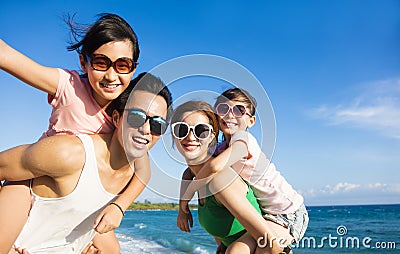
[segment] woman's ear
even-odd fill
[[[120,113],[116,110],[113,110],[112,116],[112,120],[115,127],[117,127],[119,124],[121,117]]]
[[[212,138],[212,139],[208,146],[208,153],[209,155],[213,155],[214,154],[217,147],[217,141],[218,141],[217,139],[218,137],[215,132],[212,132],[210,138]]]
[[[87,60],[86,62],[86,57],[82,54],[80,54],[79,57],[81,68],[84,73],[87,73],[86,66]]]
[[[216,145],[217,143],[217,139],[218,137],[214,131],[211,133],[210,139],[211,137],[211,143],[210,141],[209,147],[212,147]]]

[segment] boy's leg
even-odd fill
[[[249,233],[246,233],[230,245],[229,246],[226,251],[226,254],[253,254],[256,248],[257,247],[256,242],[253,238]]]
[[[284,253],[285,248],[291,244],[293,240],[293,236],[290,233],[289,229],[281,225],[269,220],[265,220],[268,225],[269,230],[266,235],[267,237],[266,242],[262,246],[258,245],[255,253],[259,254],[263,253],[267,254],[271,253],[275,254],[276,253]]]
[[[115,234],[114,231],[109,231],[109,232],[101,234],[96,234],[96,235],[93,240],[93,244],[97,249],[101,251],[101,253],[112,254],[120,254],[120,246]]]
[[[251,234],[247,233],[230,245],[227,250],[225,254],[244,254],[248,253],[265,254],[270,254],[293,253],[286,249],[287,243],[292,241],[293,237],[292,237],[287,229],[273,222],[267,221],[268,224],[271,223],[270,228],[273,229],[276,236],[271,236],[271,237],[267,234],[267,242],[263,241],[255,241]]]
[[[0,195],[0,253],[8,253],[15,241],[27,220],[29,212],[31,205],[31,196],[29,188],[29,181],[24,181],[22,182],[11,182],[1,188]]]

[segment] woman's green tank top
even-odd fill
[[[198,205],[198,219],[201,226],[210,234],[221,239],[222,243],[226,246],[228,246],[243,235],[246,231],[245,229],[234,216],[230,213],[228,209],[221,204],[217,202],[214,196],[208,196],[205,200],[204,205]],[[248,191],[246,197],[256,210],[261,214],[261,211],[251,188],[248,188]]]

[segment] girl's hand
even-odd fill
[[[186,232],[190,232],[190,228],[193,227],[193,218],[189,208],[187,208],[187,212],[183,211],[184,210],[179,209],[177,219],[177,227],[182,231]]]
[[[14,253],[21,254],[29,254],[29,253],[26,249],[18,248],[14,248]]]
[[[80,253],[83,254],[101,254],[101,251],[94,246],[93,243],[94,242],[90,242],[86,248]]]
[[[94,223],[94,229],[99,233],[106,233],[115,229],[119,226],[123,217],[122,213],[117,206],[113,205],[108,205],[99,215],[96,219]]]

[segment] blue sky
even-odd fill
[[[95,15],[102,12],[118,13],[131,24],[138,35],[141,51],[137,73],[147,71],[168,60],[191,54],[210,54],[224,57],[242,65],[257,78],[268,95],[276,120],[276,142],[272,161],[291,184],[305,196],[307,205],[347,204],[400,203],[400,2],[388,0],[286,1],[233,2],[229,1],[163,1],[19,1],[2,3],[0,10],[0,37],[12,46],[43,65],[79,70],[78,55],[74,52],[67,52],[68,29],[63,22],[62,15],[76,13],[76,21],[87,24],[95,21]],[[45,94],[30,87],[1,71],[0,82],[3,91],[0,95],[3,116],[0,128],[0,149],[5,149],[18,144],[34,142],[47,127],[50,110]],[[170,85],[174,98],[180,98],[193,91],[212,87],[216,93],[223,91],[227,85],[220,81],[205,79],[190,79]],[[179,177],[184,167],[173,161],[160,159],[166,155],[161,141],[151,153],[156,164],[161,165],[170,176]],[[141,196],[139,200],[171,201],[147,189]],[[258,131],[254,130],[257,138],[261,138]],[[178,191],[178,186],[167,187]]]

